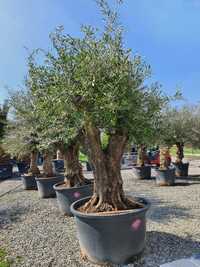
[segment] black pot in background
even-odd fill
[[[109,213],[102,215],[92,214],[79,212],[77,209],[88,201],[90,197],[81,199],[72,204],[71,211],[75,217],[79,241],[82,253],[92,262],[97,263],[102,263],[125,264],[133,260],[133,257],[142,253],[145,247],[146,225],[146,213],[150,206],[150,204],[146,199],[137,198],[137,201],[142,202],[145,206],[145,208],[126,211],[119,213],[109,215]]]
[[[180,164],[174,163],[175,168],[176,168],[175,172],[176,176],[181,177],[188,177],[189,165],[189,163],[178,163]]]
[[[87,162],[86,163],[86,170],[89,171],[93,171],[93,168],[91,163]]]
[[[35,176],[29,175],[22,175],[21,178],[23,184],[23,188],[26,190],[37,190],[37,186],[35,178]]]
[[[61,186],[65,183],[61,182],[59,183],[58,183],[53,186],[56,193],[58,204],[60,211],[65,215],[72,216],[72,214],[70,210],[70,207],[72,203],[82,198],[87,197],[92,195],[93,189],[93,184],[86,185],[78,187],[67,188],[63,186],[63,187]]]
[[[0,164],[0,179],[12,178],[13,174],[13,165],[11,164]]]
[[[64,180],[64,176],[54,176],[56,177],[42,178],[36,178],[36,181],[38,189],[39,196],[42,198],[45,198],[56,197],[56,193],[53,187],[55,184]]]
[[[134,176],[138,179],[151,179],[151,166],[149,165],[145,165],[147,166],[134,166],[133,169]]]
[[[161,186],[170,186],[174,185],[175,181],[175,168],[170,168],[166,170],[156,169],[155,168],[156,178],[156,184],[160,185]]]
[[[19,173],[22,174],[27,173],[29,168],[29,164],[28,164],[24,162],[18,162],[17,165]]]
[[[52,160],[53,168],[55,173],[64,172],[64,160]]]

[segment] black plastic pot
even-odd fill
[[[36,178],[36,181],[38,189],[39,195],[41,198],[45,198],[56,197],[56,193],[53,187],[55,184],[64,180],[64,176],[54,176],[56,177],[44,178]]]
[[[24,162],[18,162],[17,165],[19,173],[22,174],[27,173],[29,168],[29,164],[28,164]]]
[[[70,188],[62,187],[63,183],[64,182],[59,182],[61,183],[58,183],[53,186],[56,193],[58,204],[60,211],[65,215],[72,216],[72,214],[70,210],[70,207],[72,203],[82,198],[87,197],[92,195],[93,189],[93,184],[86,185],[78,187],[74,187]]]
[[[21,179],[23,184],[23,188],[26,190],[37,190],[37,186],[35,178],[35,176],[26,175],[22,175],[24,176],[21,176]]]
[[[147,165],[145,166],[141,166],[143,167],[138,166],[134,166],[133,169],[134,176],[138,179],[151,179],[151,166]]]
[[[56,170],[54,171],[59,173],[60,172],[64,172],[64,160],[53,160],[52,162],[54,170]]]
[[[189,163],[184,163],[176,164],[176,163],[174,164],[176,169],[175,172],[176,176],[181,177],[187,177],[188,175],[189,167]]]
[[[0,179],[12,178],[13,174],[13,165],[11,164],[1,164],[0,167]]]
[[[93,169],[92,164],[88,162],[86,162],[86,170],[88,171],[92,171]]]
[[[79,241],[82,253],[92,262],[98,264],[103,263],[126,264],[132,261],[135,256],[141,254],[145,247],[146,225],[146,213],[150,206],[150,203],[146,200],[138,197],[137,200],[145,204],[145,208],[126,211],[120,213],[103,215],[91,214],[79,212],[77,209],[89,200],[90,197],[87,198],[81,199],[72,204],[71,211],[75,217]]]
[[[170,168],[166,170],[155,169],[156,175],[156,184],[160,185],[161,186],[170,186],[174,185],[175,181],[175,168]]]

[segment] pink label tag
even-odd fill
[[[75,198],[79,198],[81,196],[80,192],[76,192],[73,194]]]
[[[142,223],[143,222],[139,219],[135,219],[137,220],[134,220],[131,226],[131,228],[135,231],[137,231],[140,227]]]

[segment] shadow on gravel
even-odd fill
[[[162,264],[176,260],[186,257],[190,257],[194,254],[199,254],[200,244],[200,242],[194,241],[193,241],[189,235],[187,238],[183,238],[170,233],[161,232],[153,231],[149,231],[151,232],[147,232],[146,244],[146,248],[144,253],[137,263],[133,266],[138,266],[142,267],[149,266],[158,267]]]
[[[4,208],[0,208],[0,229],[13,223],[15,223],[21,221],[23,221],[22,220],[21,216],[27,213],[28,213],[29,210],[28,207],[25,207],[13,206],[9,208],[3,207]]]

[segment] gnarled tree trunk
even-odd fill
[[[47,152],[44,152],[43,157],[43,173],[44,177],[54,177],[53,167],[52,162],[52,157],[51,153]]]
[[[39,169],[37,165],[38,154],[37,151],[32,151],[30,155],[30,167],[28,171],[29,174],[34,175],[39,175],[40,173]]]
[[[80,186],[89,183],[89,181],[88,180],[84,178],[82,168],[81,162],[80,164],[79,159],[79,144],[77,141],[73,141],[66,149],[63,150],[64,161],[65,171],[65,185],[68,187]]]
[[[176,154],[176,163],[178,164],[182,164],[182,161],[184,157],[184,144],[181,142],[177,142],[176,145],[177,149]]]
[[[103,212],[110,211],[125,210],[131,208],[141,207],[140,203],[134,203],[127,199],[124,194],[123,187],[123,183],[121,175],[121,160],[123,153],[125,147],[127,142],[127,136],[124,134],[118,133],[111,135],[107,149],[103,150],[102,148],[99,129],[94,127],[90,123],[86,128],[86,132],[90,156],[94,169],[94,192],[92,198],[82,208],[83,211],[88,212]]]
[[[146,160],[147,159],[146,152],[146,146],[143,144],[141,144],[138,148],[138,154],[137,161],[137,165],[141,167],[145,166]]]
[[[163,170],[167,170],[169,167],[171,163],[170,156],[169,148],[167,147],[161,147],[160,152],[160,169]]]
[[[60,149],[58,149],[56,153],[56,159],[58,160],[62,160],[63,159],[63,155]]]

